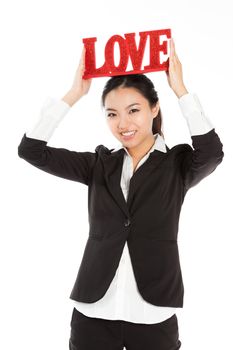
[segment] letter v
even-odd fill
[[[133,70],[141,70],[141,67],[144,54],[145,48],[148,32],[139,32],[140,37],[139,46],[137,50],[135,39],[135,33],[129,33],[125,34],[126,41],[133,68]]]

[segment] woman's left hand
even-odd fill
[[[170,42],[170,53],[169,57],[167,61],[169,66],[168,71],[165,71],[166,73],[169,85],[179,99],[182,95],[188,93],[183,81],[182,68],[181,62],[180,62],[178,57],[175,51],[175,46],[173,38],[171,38],[169,44]]]

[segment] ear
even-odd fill
[[[157,101],[157,102],[153,108],[152,109],[153,118],[155,118],[158,114],[160,108],[159,101]]]

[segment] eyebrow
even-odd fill
[[[134,105],[140,105],[140,103],[134,103],[129,105],[124,109],[126,109]],[[115,109],[111,108],[107,108],[106,111],[113,110],[114,111],[118,111]]]

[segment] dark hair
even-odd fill
[[[158,96],[157,91],[155,91],[154,84],[146,75],[142,74],[130,74],[126,75],[120,75],[111,77],[106,83],[101,98],[102,106],[104,106],[106,96],[110,91],[119,87],[132,87],[138,90],[148,101],[151,108],[156,104],[159,99]],[[152,134],[159,133],[163,137],[164,137],[163,133],[161,129],[162,125],[162,114],[160,108],[158,114],[153,120],[152,129]]]

